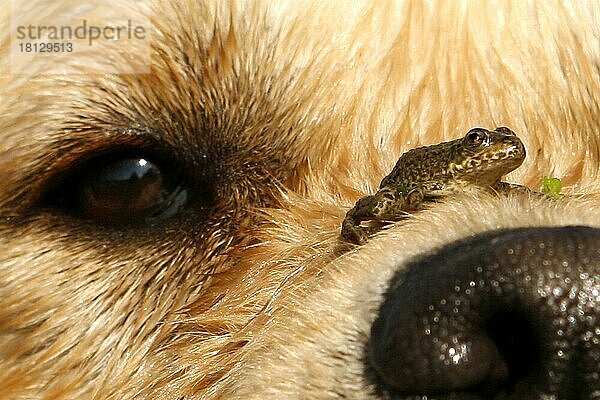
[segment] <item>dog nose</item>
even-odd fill
[[[367,354],[378,383],[396,399],[517,399],[600,400],[600,229],[578,226],[565,227],[527,228],[489,232],[451,244],[434,253],[414,261],[393,278],[377,318],[372,327]]]

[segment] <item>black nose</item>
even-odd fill
[[[372,327],[368,356],[380,387],[394,399],[511,399],[600,400],[600,230],[588,227],[561,227],[557,228],[529,228],[489,232],[445,247],[435,253],[413,262],[394,277],[377,319]]]

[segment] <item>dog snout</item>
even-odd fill
[[[380,385],[400,399],[427,396],[435,398],[504,399],[600,399],[600,229],[578,226],[564,227],[528,228],[488,232],[449,245],[429,255],[414,261],[393,278],[372,330],[368,350],[368,359]]]

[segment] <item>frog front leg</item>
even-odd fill
[[[379,230],[380,226],[376,228],[361,226],[361,222],[371,220],[380,221],[397,219],[402,215],[408,212],[417,210],[423,201],[424,195],[424,190],[420,188],[415,188],[408,191],[396,190],[388,187],[384,187],[374,194],[364,197],[357,201],[354,207],[348,211],[342,224],[341,235],[347,241],[358,244],[364,244],[372,234]]]

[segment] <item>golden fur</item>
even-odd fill
[[[8,72],[8,38],[0,43],[0,125],[0,399],[123,399],[127,398],[278,399],[375,399],[371,385],[363,378],[362,350],[388,279],[408,258],[473,233],[508,227],[578,224],[600,227],[600,52],[599,41],[600,7],[597,2],[460,2],[456,1],[340,2],[251,1],[201,4],[191,1],[153,3],[152,65],[150,74],[105,75],[91,74],[43,75],[43,62],[15,75]],[[474,126],[493,128],[502,124],[515,130],[529,151],[524,164],[506,179],[538,189],[542,176],[560,176],[570,196],[561,202],[524,196],[458,195],[380,233],[363,247],[340,252],[338,238],[342,217],[360,196],[371,194],[404,150],[458,137]],[[116,231],[40,206],[40,200],[57,175],[100,150],[123,145],[153,146],[188,161],[201,179],[214,184],[218,201],[201,213],[190,212],[163,227]],[[0,32],[8,32],[5,10]]]

